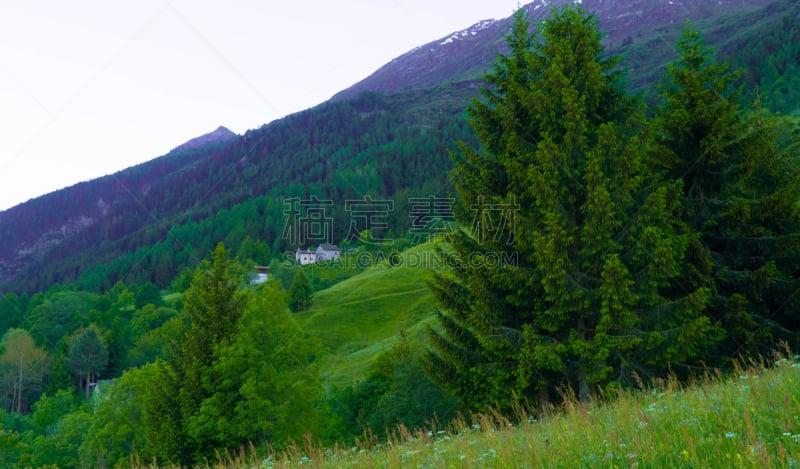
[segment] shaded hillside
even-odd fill
[[[206,219],[220,210],[259,196],[290,197],[316,196],[342,202],[369,194],[389,196],[402,189],[416,188],[419,193],[439,192],[447,186],[448,153],[456,140],[471,138],[461,114],[466,102],[476,91],[470,85],[446,87],[394,96],[366,95],[350,101],[321,105],[262,127],[237,138],[188,150],[180,150],[116,174],[81,184],[39,198],[0,213],[0,280],[8,290],[33,291],[47,288],[51,283],[74,281],[85,269],[163,240],[172,227]]]
[[[198,241],[198,235],[222,240],[234,229],[236,241],[248,236],[266,241],[275,255],[288,246],[280,241],[282,198],[316,195],[340,202],[366,195],[389,197],[403,191],[404,197],[447,193],[448,152],[458,139],[474,140],[463,118],[463,110],[482,84],[479,78],[493,59],[509,23],[505,20],[481,22],[405,54],[328,102],[234,137],[223,129],[180,146],[167,155],[129,169],[34,199],[0,213],[0,290],[36,291],[74,280],[93,267],[114,261],[119,266],[102,284],[126,279],[151,280],[163,285],[192,259],[200,259],[213,239]],[[660,1],[642,0],[610,1],[586,0],[583,6],[598,14],[609,52],[623,54],[633,87],[641,87],[660,77],[665,63],[675,58],[675,43],[686,18],[694,18],[712,45],[736,65],[747,66],[745,97],[751,99],[759,89],[764,102],[778,111],[792,111],[798,108],[800,45],[798,23],[800,4],[789,0]],[[161,250],[193,251],[165,264],[158,275],[153,274],[155,254],[126,259],[132,252],[166,242],[171,229],[184,234]],[[270,197],[270,220],[263,219],[264,210],[238,210],[249,215],[236,226],[224,210],[261,197]],[[525,7],[535,20],[549,13],[549,7],[539,0]],[[390,227],[398,233],[407,227],[407,219]],[[205,231],[197,232],[200,221],[210,226]],[[333,215],[343,220],[342,207]],[[337,230],[334,241],[345,235]]]

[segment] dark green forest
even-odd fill
[[[729,42],[719,53],[706,45],[702,29],[687,23],[674,44],[675,54],[653,83],[632,85],[619,56],[606,53],[596,19],[578,6],[568,6],[534,29],[520,11],[506,40],[507,48],[482,80],[390,95],[364,94],[353,100],[326,104],[257,129],[231,142],[170,154],[78,192],[86,204],[114,192],[125,195],[109,205],[114,213],[65,246],[63,257],[37,259],[6,284],[0,306],[0,467],[126,467],[140,461],[189,466],[250,445],[262,455],[308,438],[326,445],[379,440],[396,427],[444,427],[455,415],[494,411],[511,416],[521,403],[538,416],[554,410],[565,393],[586,401],[673,375],[686,381],[711,369],[730,370],[735,359],[768,355],[777,346],[799,347],[800,226],[796,68],[800,58],[797,22],[786,16],[764,28],[763,42]],[[439,309],[422,348],[401,332],[396,345],[377,356],[364,379],[345,386],[329,386],[322,366],[329,351],[295,321],[294,312],[308,308],[314,294],[337,279],[312,279],[286,259],[302,244],[285,237],[287,199],[330,200],[331,240],[355,251],[391,248],[353,239],[344,200],[392,200],[396,204],[379,228],[361,227],[358,234],[395,239],[394,252],[415,244],[406,200],[431,196],[454,198],[453,225],[436,251],[448,269],[436,271],[429,284]],[[16,242],[41,220],[29,220],[0,234],[2,242]],[[249,284],[252,265],[270,265],[273,280],[261,285]],[[74,210],[73,205],[52,195],[53,210]]]
[[[74,217],[90,216],[99,199],[109,204],[108,213],[76,237],[70,239],[51,255],[40,255],[4,283],[4,290],[31,293],[48,289],[51,284],[76,282],[87,290],[106,291],[118,281],[129,283],[150,281],[164,288],[182,267],[194,267],[221,239],[236,250],[247,237],[266,243],[274,256],[290,248],[281,236],[285,221],[283,201],[295,197],[337,201],[331,214],[336,230],[331,241],[339,242],[346,237],[348,224],[343,202],[367,197],[404,199],[447,193],[448,153],[456,140],[474,140],[464,120],[457,118],[472,92],[470,83],[386,97],[378,94],[365,94],[352,101],[324,104],[246,133],[233,142],[170,154],[93,183],[85,183],[68,198],[58,192],[29,203],[13,213],[0,214],[0,242],[11,247],[27,236],[32,243],[49,222],[38,217],[74,212]],[[392,218],[389,228],[396,233],[407,230],[407,214]],[[49,204],[47,210],[38,210],[40,204]]]

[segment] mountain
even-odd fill
[[[470,140],[470,134],[463,120],[457,119],[474,88],[446,87],[395,95],[390,99],[378,94],[365,94],[354,100],[324,104],[271,123],[237,137],[192,148],[182,146],[161,157],[105,177],[82,183],[32,200],[0,213],[0,291],[35,291],[46,289],[53,283],[73,282],[91,274],[93,288],[107,288],[119,280],[126,282],[150,280],[164,287],[180,268],[196,264],[218,240],[236,248],[246,236],[267,242],[277,254],[287,247],[281,236],[284,223],[284,200],[312,195],[319,198],[340,201],[359,199],[366,195],[391,196],[403,189],[425,196],[447,187],[448,152],[454,148],[454,140]],[[347,235],[344,207],[337,207],[334,215],[337,222],[336,241]],[[91,272],[94,266],[115,262],[114,271]],[[246,216],[233,215],[231,210],[243,204],[250,204]]]
[[[224,127],[175,147],[170,153],[115,174],[75,185],[0,212],[0,291],[42,291],[54,283],[77,282],[89,289],[104,289],[117,282],[150,281],[164,287],[184,267],[195,265],[218,240],[235,249],[248,238],[261,240],[275,256],[293,245],[283,237],[287,200],[312,197],[333,201],[334,241],[347,236],[349,218],[343,201],[369,197],[409,201],[409,197],[447,196],[449,155],[457,140],[475,142],[462,113],[482,84],[480,79],[501,47],[511,19],[482,21],[404,54],[325,103],[237,136]],[[746,94],[759,92],[764,103],[783,111],[798,109],[800,49],[799,3],[793,0],[583,0],[584,7],[597,14],[608,52],[622,55],[634,88],[652,83],[675,56],[674,45],[687,18],[691,18],[722,56],[748,68],[743,76]],[[534,22],[565,1],[536,1],[524,7]],[[393,233],[405,233],[411,223],[398,206],[388,225]]]
[[[509,29],[513,18],[483,20],[466,29],[448,35],[414,49],[394,59],[363,80],[333,96],[332,100],[351,99],[364,91],[390,93],[411,88],[430,87],[443,82],[477,79],[488,70],[497,53],[504,50],[503,37]],[[674,41],[664,40],[664,33],[674,33],[688,20],[702,22],[721,18],[731,14],[749,16],[765,6],[776,2],[768,0],[582,0],[583,7],[598,16],[600,29],[606,33],[605,44],[611,53],[622,53],[636,42],[645,42],[652,57],[658,59],[674,51]],[[549,16],[551,9],[572,2],[568,0],[537,0],[523,7],[534,24]],[[635,67],[642,57],[638,57],[625,65]]]
[[[236,137],[238,136],[224,126],[220,126],[213,131],[200,136],[193,138],[179,146],[171,150],[171,152],[176,152],[193,149],[210,144],[221,143]]]

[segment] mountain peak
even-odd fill
[[[180,151],[196,148],[209,144],[223,142],[228,140],[237,136],[234,132],[223,126],[220,126],[213,131],[191,139],[180,145],[172,149],[171,152]]]

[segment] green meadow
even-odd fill
[[[332,383],[346,384],[364,377],[370,364],[380,352],[389,349],[397,340],[402,330],[411,340],[421,340],[426,325],[433,320],[434,302],[426,283],[435,268],[433,244],[427,243],[404,251],[390,261],[383,259],[359,273],[313,295],[311,309],[297,315],[296,319],[307,331],[321,340],[331,353],[331,359],[327,373]],[[368,256],[343,258],[341,263],[321,265],[304,267],[310,275],[330,277],[343,270],[351,272],[353,263],[364,262]]]

